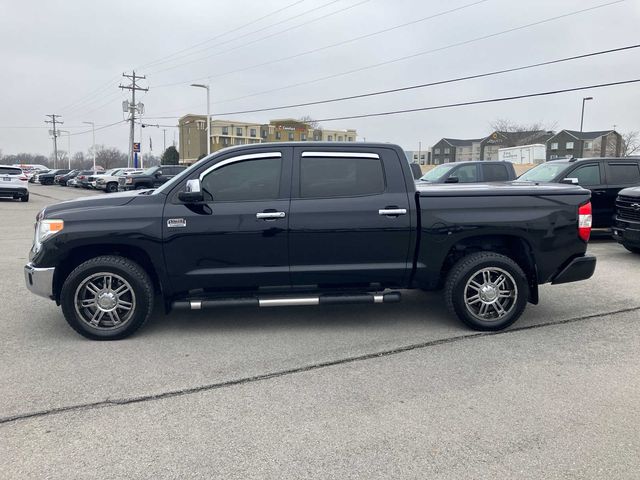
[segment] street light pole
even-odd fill
[[[583,132],[583,122],[584,116],[585,102],[588,100],[593,100],[593,97],[584,97],[582,100],[581,120],[580,123],[580,132]]]
[[[207,100],[207,109],[206,107],[207,115],[207,155],[211,154],[211,145],[210,147],[211,138],[210,123],[211,125],[210,116],[210,86],[202,84],[191,84],[191,86],[206,89]]]
[[[85,121],[82,123],[86,124],[90,124],[92,127],[92,142],[93,162],[93,171],[97,170],[96,169],[96,159],[95,138],[95,123],[93,122]]]

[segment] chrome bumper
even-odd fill
[[[54,267],[48,268],[39,268],[35,267],[29,262],[24,268],[25,282],[28,290],[35,294],[49,299],[53,299],[53,278],[55,269]]]

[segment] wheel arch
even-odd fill
[[[58,305],[60,304],[60,295],[64,281],[71,272],[79,265],[92,258],[105,255],[114,255],[126,258],[138,264],[147,272],[151,279],[155,292],[163,292],[163,286],[158,273],[151,259],[146,251],[140,247],[124,244],[98,244],[78,247],[72,250],[59,262],[59,266],[56,268],[53,280],[53,291],[55,300]]]

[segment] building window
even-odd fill
[[[243,131],[241,127],[237,127],[239,128],[236,128],[236,136],[241,136],[243,135]]]
[[[424,160],[425,159],[425,155],[423,154],[420,156],[421,160]]]
[[[574,142],[566,142],[566,149],[569,150],[574,148]]]
[[[444,148],[444,154],[450,154],[450,148]]]
[[[417,160],[418,159],[418,155],[416,154],[414,154],[413,157],[414,160]]]
[[[294,134],[293,132],[289,132],[288,137],[289,141],[293,141],[294,139]]]
[[[440,148],[435,148],[434,150],[434,154],[440,154]]]
[[[584,148],[587,149],[592,149],[593,147],[593,142],[591,141],[585,141],[584,144]]]
[[[229,139],[225,137],[225,138],[222,139],[223,146],[224,144],[225,146],[229,145]]]
[[[449,163],[450,161],[449,157],[444,157],[444,163]]]
[[[332,135],[328,135],[327,140],[327,141],[331,141],[333,140],[333,136]]]
[[[558,144],[557,142],[553,142],[552,144],[551,142],[551,150],[557,150],[558,148]]]
[[[228,135],[228,127],[224,126],[226,127],[222,127],[222,135]]]
[[[252,137],[256,137],[256,130],[255,128],[251,128],[250,131],[250,136]]]
[[[264,129],[262,129],[261,132],[261,137],[264,139],[268,138],[267,137],[267,131]]]
[[[314,135],[314,141],[317,141],[321,140],[321,136],[319,135]]]
[[[306,141],[307,139],[307,135],[303,133],[301,133],[300,136],[300,140],[302,141]]]
[[[353,139],[353,137],[349,136],[348,138],[347,136],[347,141],[351,142],[355,141]]]
[[[338,136],[338,141],[343,141],[343,136]]]
[[[279,140],[281,139],[281,135],[280,131],[276,131],[275,133],[275,137],[278,141]]]

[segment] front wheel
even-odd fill
[[[114,193],[118,191],[118,184],[114,182],[111,182],[106,185],[105,189],[107,193]]]
[[[148,274],[137,264],[127,258],[116,256],[99,256],[86,261],[74,269],[64,282],[61,293],[61,305],[65,318],[71,327],[85,337],[96,340],[115,340],[130,336],[147,321],[153,309],[153,286]]]
[[[504,329],[514,323],[521,315],[525,309],[528,297],[528,286],[527,277],[518,264],[506,256],[492,252],[479,252],[464,257],[455,264],[447,276],[444,292],[446,304],[449,310],[468,326],[476,330],[491,331]]]

